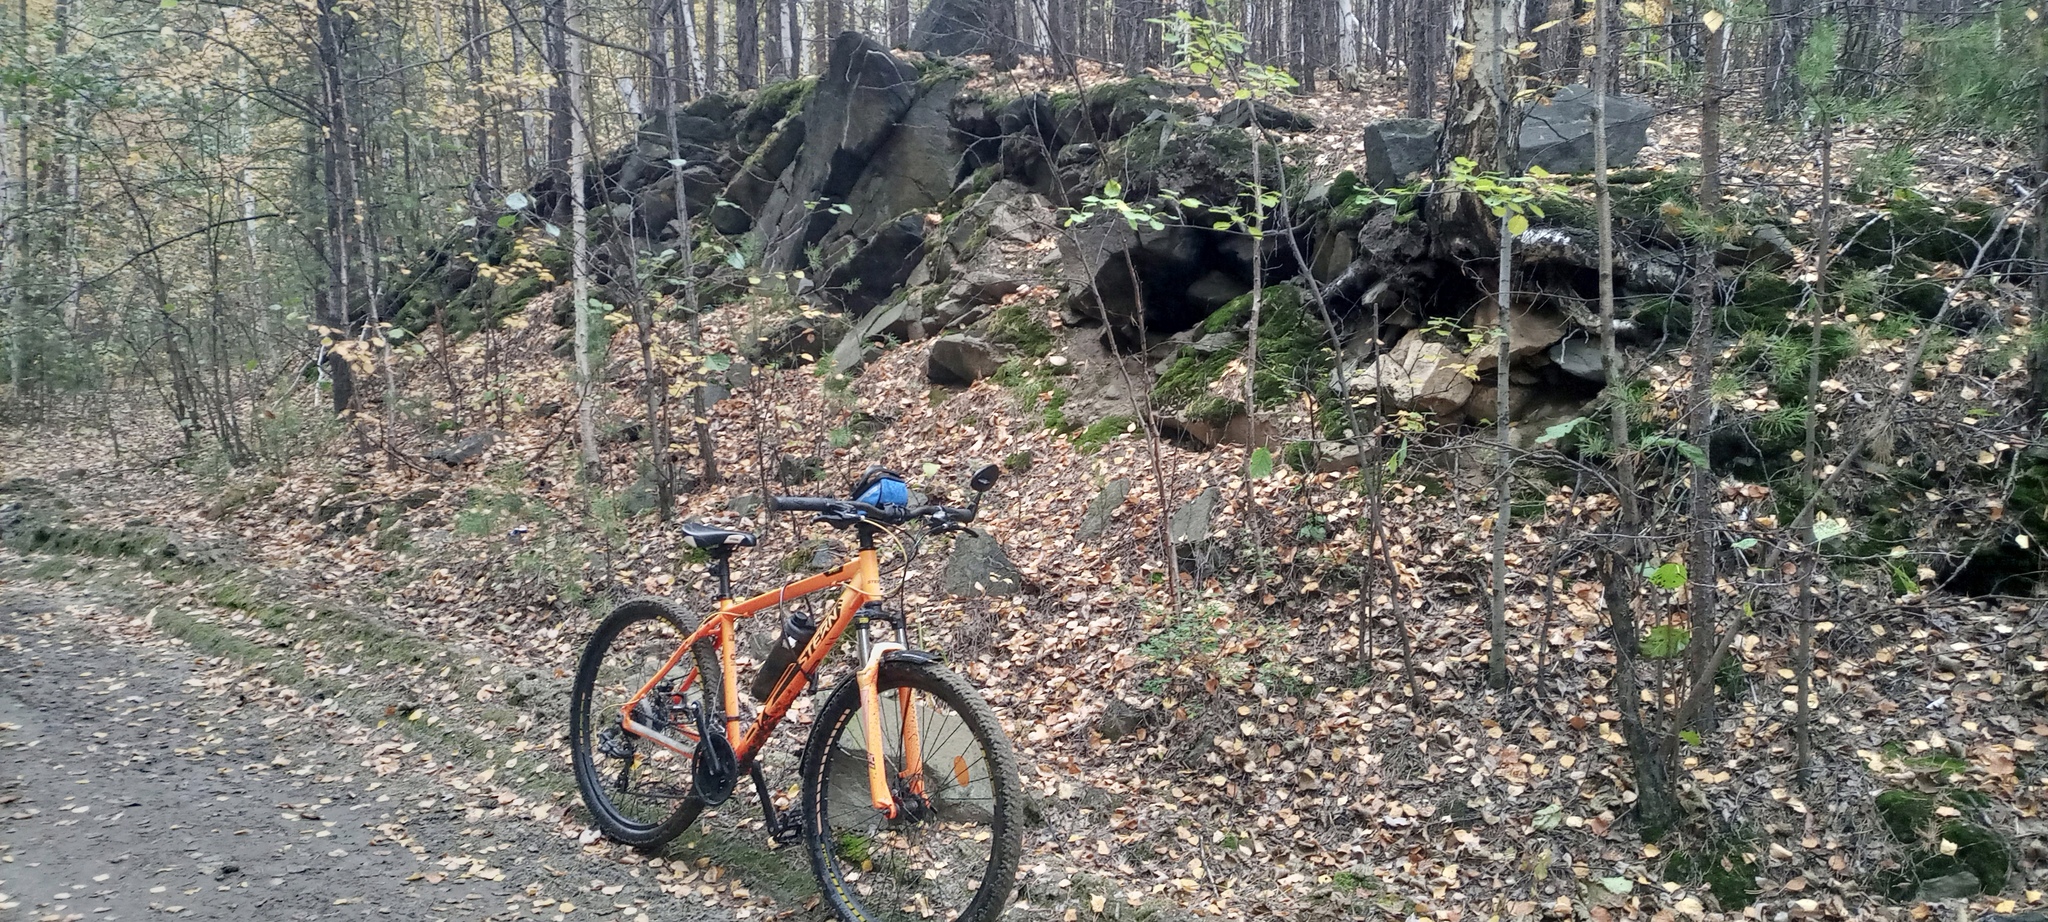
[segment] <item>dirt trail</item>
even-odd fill
[[[287,690],[264,685],[252,701],[246,676],[157,635],[87,588],[48,592],[23,588],[20,564],[0,561],[0,918],[33,920],[208,919],[598,919],[731,920],[734,911],[679,900],[664,891],[652,868],[584,849],[551,827],[510,817],[434,779],[404,772],[379,777],[357,743],[365,728]]]

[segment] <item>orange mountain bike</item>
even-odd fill
[[[876,540],[886,535],[912,542],[933,534],[970,530],[981,498],[1001,473],[993,464],[974,474],[970,506],[910,506],[902,478],[877,468],[856,485],[854,500],[778,496],[770,508],[815,514],[816,521],[856,533],[859,554],[843,565],[744,600],[732,599],[728,561],[735,550],[756,544],[750,533],[689,523],[681,527],[688,543],[706,552],[720,591],[716,608],[702,624],[669,599],[641,598],[621,604],[604,620],[584,650],[572,692],[570,734],[576,780],[600,830],[617,841],[642,848],[660,847],[732,795],[742,775],[750,776],[774,840],[787,844],[803,841],[827,902],[848,922],[894,919],[993,920],[1002,913],[1015,883],[1021,851],[1021,789],[1013,747],[990,706],[968,682],[909,644],[906,613],[884,608]],[[800,758],[800,803],[778,812],[758,758],[771,734],[849,628],[854,629],[858,663],[831,692],[817,715]],[[842,587],[836,614],[822,624],[793,613],[751,689],[760,709],[749,719],[736,678],[735,635],[738,620],[832,587]]]

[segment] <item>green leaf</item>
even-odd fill
[[[1548,427],[1536,440],[1536,444],[1546,444],[1555,442],[1568,436],[1581,424],[1589,419],[1585,416],[1579,416]]]
[[[1683,652],[1689,641],[1689,630],[1673,625],[1658,625],[1651,628],[1640,642],[1642,655],[1656,659],[1670,659]]]
[[[1530,223],[1528,218],[1520,214],[1516,214],[1508,218],[1506,229],[1508,234],[1512,236],[1518,236],[1528,231]]]
[[[1845,519],[1833,517],[1817,520],[1812,527],[1813,539],[1816,543],[1822,543],[1845,535],[1849,530],[1849,526]]]
[[[1599,880],[1603,887],[1616,894],[1627,894],[1633,890],[1634,882],[1628,878],[1618,877],[1607,877]]]
[[[1649,581],[1656,587],[1670,591],[1681,588],[1687,580],[1687,571],[1683,562],[1666,562],[1648,573]]]
[[[510,214],[506,214],[499,217],[496,222],[498,227],[503,228],[512,228],[517,221],[516,215]]]
[[[1748,550],[1754,548],[1758,543],[1758,539],[1751,537],[1734,542],[1731,546],[1735,549],[1740,550]]]
[[[713,372],[724,372],[732,366],[732,357],[722,353],[713,353],[705,356],[703,364],[706,370]]]
[[[529,199],[524,193],[516,191],[507,195],[504,200],[505,206],[514,211],[522,211],[529,207],[531,203]]]
[[[1274,469],[1274,458],[1271,452],[1266,447],[1259,447],[1252,452],[1247,463],[1247,475],[1254,479],[1263,479],[1270,476]]]
[[[746,265],[746,259],[744,254],[736,249],[727,253],[725,259],[726,263],[731,267],[735,269],[744,269]]]
[[[941,470],[940,465],[930,462],[924,462],[922,466],[923,475],[928,478],[936,476]]]
[[[1688,745],[1697,746],[1701,745],[1701,735],[1695,730],[1684,730],[1679,733],[1680,739]]]
[[[1538,810],[1532,820],[1532,826],[1537,829],[1546,831],[1556,829],[1561,823],[1563,812],[1562,804],[1553,803]]]
[[[1708,467],[1709,460],[1704,450],[1690,442],[1670,436],[1653,436],[1643,440],[1641,447],[1645,450],[1660,448],[1672,448],[1696,467]]]
[[[1121,199],[1123,192],[1123,188],[1120,182],[1113,178],[1106,181],[1104,185],[1104,197],[1115,199]]]

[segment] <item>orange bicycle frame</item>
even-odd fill
[[[718,638],[726,732],[740,766],[749,764],[857,616],[862,606],[882,598],[877,551],[870,547],[861,549],[855,559],[835,568],[743,600],[721,599],[711,617],[685,640],[658,671],[620,709],[624,730],[673,749],[671,742],[646,732],[631,716],[639,703],[680,663],[694,644],[713,636]],[[742,733],[735,656],[735,623],[773,606],[835,587],[843,587],[837,614],[829,623],[821,626],[798,657],[799,677],[776,691],[753,725]],[[873,807],[894,819],[899,809],[889,788],[881,730],[878,684],[879,665],[886,654],[905,648],[899,642],[872,643],[856,674],[864,713],[863,730],[869,754],[869,785]],[[923,794],[922,758],[912,699],[907,689],[898,692],[903,718],[904,776],[913,792]],[[698,675],[694,668],[684,687]]]

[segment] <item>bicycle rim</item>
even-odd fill
[[[809,759],[816,774],[808,825],[813,862],[830,899],[844,918],[869,922],[992,918],[1001,908],[1014,881],[1017,856],[1014,759],[986,707],[923,671],[886,670],[881,680],[880,705],[884,763],[900,812],[893,820],[873,808],[869,782],[869,756],[859,699],[849,685],[834,697],[848,706],[830,709],[826,750]],[[914,711],[922,756],[919,766],[905,766],[904,697]]]
[[[696,657],[686,656],[643,701],[635,713],[639,722],[684,745],[682,753],[627,732],[620,725],[623,706],[655,676],[687,635],[673,616],[656,609],[630,616],[623,605],[594,662],[586,662],[579,672],[572,746],[580,788],[601,829],[616,839],[642,847],[666,840],[694,819],[700,807],[691,788],[691,761],[688,751],[696,741],[693,710],[704,682],[695,676]]]

